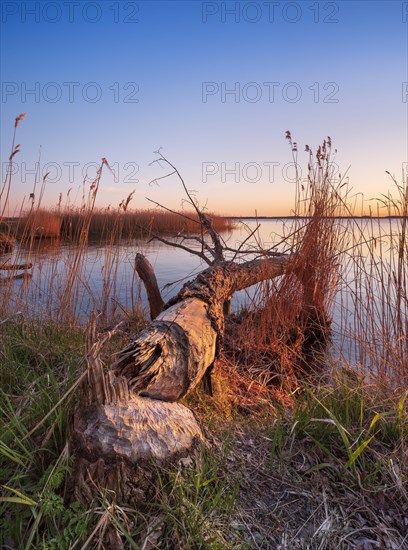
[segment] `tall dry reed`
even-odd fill
[[[9,200],[13,185],[12,175],[14,158],[20,151],[20,147],[15,145],[17,128],[24,117],[20,115],[15,122],[10,158],[6,178],[0,189],[0,264],[34,265],[24,272],[17,269],[0,272],[1,313],[5,317],[20,313],[38,320],[72,324],[84,323],[90,311],[98,311],[100,325],[107,326],[124,315],[130,318],[140,314],[140,285],[136,275],[124,279],[121,269],[124,262],[133,264],[135,254],[147,239],[162,234],[169,236],[191,235],[202,231],[196,214],[186,212],[178,213],[156,209],[146,210],[130,210],[131,194],[116,208],[101,208],[96,205],[103,172],[110,167],[106,159],[102,159],[94,181],[84,182],[84,191],[80,206],[71,203],[68,191],[64,204],[61,193],[56,209],[45,207],[43,201],[47,185],[48,173],[41,177],[38,169],[32,191],[13,216],[9,216]],[[231,220],[209,213],[218,231],[231,229],[233,224]]]
[[[294,220],[292,225],[281,239],[279,250],[294,255],[293,269],[282,277],[259,285],[255,294],[251,311],[244,313],[238,323],[232,325],[232,330],[229,340],[229,358],[243,367],[245,372],[264,384],[281,385],[289,389],[297,386],[299,374],[314,371],[321,364],[322,354],[330,339],[331,327],[331,308],[336,292],[345,240],[342,220],[338,217],[344,215],[348,188],[341,176],[332,173],[332,154],[331,141],[329,137],[314,151],[306,145],[308,171],[306,182],[298,176],[296,182]],[[295,165],[298,166],[298,148],[288,131],[287,136]]]
[[[341,305],[345,312],[352,309],[354,317],[342,315],[341,320],[339,344],[343,359],[351,363],[367,375],[387,386],[406,385],[408,378],[408,232],[407,228],[408,204],[408,186],[406,182],[401,186],[393,179],[394,191],[379,200],[379,205],[375,214],[384,216],[374,218],[349,220],[348,226],[350,246],[345,257],[342,282],[343,300]]]

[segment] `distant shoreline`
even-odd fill
[[[285,219],[289,220],[302,219],[310,219],[310,216],[223,216],[227,219],[236,220],[244,219],[249,220],[281,220]],[[401,219],[408,218],[408,216],[329,216],[325,219],[357,219],[378,220],[397,219]]]
[[[288,215],[278,216],[228,216],[218,215],[217,217],[229,220],[239,220],[243,219],[248,220],[281,220],[310,219],[310,216],[292,216]],[[397,219],[401,219],[408,218],[408,216],[370,216],[329,216],[325,218],[330,219],[357,219],[378,220]],[[17,222],[25,218],[17,215],[16,217],[3,217],[1,221],[5,223]],[[128,213],[131,214],[133,210],[129,210]]]

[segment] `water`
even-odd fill
[[[9,261],[18,263],[33,262],[32,278],[1,285],[0,289],[4,302],[10,304],[13,312],[21,311],[25,315],[42,318],[63,319],[69,317],[79,323],[85,323],[90,311],[97,310],[109,321],[140,306],[148,316],[146,295],[134,271],[135,253],[142,252],[153,265],[164,301],[177,293],[186,281],[193,278],[208,265],[201,259],[180,249],[164,245],[158,241],[132,240],[117,246],[107,246],[90,244],[80,258],[77,246],[45,240],[36,244],[31,251],[16,248],[12,256],[0,257],[0,262]],[[375,324],[383,324],[383,310],[377,304],[384,299],[384,272],[378,268],[380,257],[391,271],[396,257],[393,242],[400,229],[400,220],[383,220],[374,222],[362,219],[357,221],[342,220],[344,236],[343,248],[354,247],[343,258],[342,274],[333,303],[333,346],[353,363],[367,361],[367,352],[352,334],[362,330],[362,316],[369,314],[373,316]],[[277,251],[284,251],[286,246],[281,240],[291,232],[294,220],[284,219],[260,220],[260,228],[245,244],[245,248],[273,248]],[[232,248],[238,248],[258,224],[255,220],[249,219],[238,222],[235,229],[222,235],[227,245]],[[254,294],[254,287],[237,293],[233,298],[232,305],[233,310],[250,302]],[[372,327],[366,334],[372,345],[378,346],[383,344],[375,341],[375,331]],[[193,241],[182,243],[198,250],[199,244]],[[385,299],[395,299],[391,292]],[[306,223],[298,219],[297,224]],[[355,242],[361,242],[357,248]],[[77,275],[70,280],[73,273]]]
[[[122,243],[118,246],[108,246],[90,243],[82,258],[78,279],[72,287],[76,295],[75,316],[82,317],[87,316],[92,308],[102,309],[107,293],[125,309],[135,304],[137,300],[138,285],[134,273],[134,260],[137,253],[143,253],[153,266],[165,302],[180,290],[184,282],[195,277],[199,272],[209,266],[198,257],[180,249],[168,246],[156,240],[135,240]],[[66,288],[78,255],[78,247],[58,241],[43,240],[34,244],[33,248],[29,251],[17,247],[12,256],[0,256],[0,262],[10,261],[14,263],[32,262],[33,266],[31,280],[17,280],[13,282],[12,291],[15,306],[23,309],[27,315],[38,315],[51,312],[55,314],[62,305]],[[268,220],[263,223],[256,237],[249,240],[246,246],[251,247],[257,246],[257,241],[267,247],[278,241],[285,221]],[[236,230],[221,235],[229,247],[236,248],[247,238],[250,231],[256,227],[255,222],[248,220],[244,223],[237,223]],[[244,291],[234,298],[235,307],[244,302]],[[185,240],[184,245],[196,250],[200,248],[197,242]],[[145,293],[142,291],[142,306],[146,307],[147,303]]]

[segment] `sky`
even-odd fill
[[[106,158],[113,171],[104,170],[96,205],[116,206],[134,189],[133,209],[153,206],[145,197],[174,209],[185,207],[182,183],[174,176],[150,183],[171,171],[165,164],[151,163],[158,158],[157,149],[176,166],[201,206],[225,215],[289,216],[294,206],[295,184],[291,152],[284,135],[288,129],[299,146],[298,164],[305,176],[307,160],[304,145],[315,147],[328,135],[337,151],[334,171],[347,172],[353,192],[363,194],[366,201],[386,193],[393,186],[386,169],[401,183],[408,173],[408,2],[394,1],[219,1],[32,1],[20,2],[1,0],[0,68],[1,94],[0,110],[1,166],[4,181],[16,116],[26,113],[16,132],[21,151],[15,156],[10,214],[17,210],[33,190],[36,164],[41,174],[49,173],[43,205],[56,205],[61,192],[63,204],[80,204],[83,185],[88,187],[102,158]]]

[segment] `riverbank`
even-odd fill
[[[3,427],[0,442],[0,546],[15,549],[199,549],[339,549],[404,548],[408,540],[407,388],[408,240],[408,189],[395,183],[397,196],[384,202],[388,212],[400,211],[405,216],[389,221],[342,219],[341,213],[351,214],[346,181],[329,176],[331,141],[329,137],[314,153],[309,149],[308,185],[297,182],[294,222],[271,228],[261,237],[259,225],[242,224],[245,233],[224,239],[208,222],[179,176],[192,209],[201,217],[200,235],[186,236],[183,228],[175,239],[155,239],[177,251],[176,270],[159,281],[163,302],[178,293],[175,287],[196,277],[206,266],[208,278],[201,274],[177,300],[175,318],[162,328],[165,339],[141,346],[144,357],[133,365],[134,338],[148,322],[143,316],[142,285],[135,272],[135,253],[145,252],[151,242],[132,242],[125,251],[124,222],[131,194],[112,215],[103,210],[97,235],[105,241],[100,246],[89,246],[96,199],[105,159],[92,183],[77,225],[64,221],[70,244],[47,238],[46,223],[39,223],[41,197],[25,234],[27,247],[18,245],[7,260],[14,264],[33,263],[33,274],[17,281],[11,272],[0,287],[0,413]],[[70,435],[81,382],[87,380],[81,394],[85,408],[106,402],[127,409],[128,389],[138,390],[165,372],[171,385],[180,364],[188,370],[181,403],[190,407],[202,423],[206,441],[173,465],[148,462],[147,488],[122,472],[133,472],[115,450],[107,456],[76,446],[77,457],[73,456]],[[183,328],[175,321],[189,297],[207,304],[212,327],[204,314],[185,316]],[[116,354],[130,342],[129,367],[106,379],[102,368],[112,368]],[[201,354],[209,358],[199,376],[213,396],[192,385],[190,364],[200,364]],[[249,299],[238,315],[229,315],[230,294],[240,287]],[[173,347],[183,352],[169,360],[163,347],[173,331],[178,336]],[[284,269],[271,279],[270,265],[282,254],[286,257]],[[150,249],[155,271],[160,273],[160,259],[168,249]],[[208,351],[194,346],[209,325]],[[93,328],[97,327],[101,338],[112,336],[100,354]],[[230,261],[255,269],[255,278],[240,278],[246,270]],[[109,233],[104,236],[105,214],[110,217]],[[292,153],[298,148],[286,132]],[[196,337],[187,337],[190,322]],[[111,473],[119,483],[105,482]],[[326,346],[334,341],[336,356]],[[209,381],[217,347],[216,365]],[[188,264],[187,251],[196,264]],[[120,332],[111,331],[121,321]],[[52,226],[62,232],[63,223]],[[203,239],[206,229],[212,239]],[[5,189],[11,188],[11,174]]]
[[[406,446],[408,431],[405,389],[387,386],[386,380],[372,380],[346,368],[327,365],[326,371],[304,383],[290,393],[261,383],[257,377],[221,356],[214,373],[214,397],[209,397],[199,389],[186,401],[205,425],[209,443],[198,451],[198,465],[186,460],[170,470],[158,469],[159,486],[156,498],[140,508],[125,509],[116,504],[113,495],[97,489],[92,507],[64,502],[65,487],[73,462],[67,446],[71,413],[75,405],[77,380],[84,367],[85,339],[83,330],[42,323],[18,319],[3,320],[0,338],[1,388],[0,405],[3,425],[0,454],[3,487],[0,505],[2,548],[97,548],[99,544],[109,549],[107,526],[114,524],[125,548],[322,548],[404,548],[408,535],[407,455]],[[122,347],[127,333],[114,337],[105,353],[107,357]],[[144,324],[139,318],[124,328],[132,334]]]

